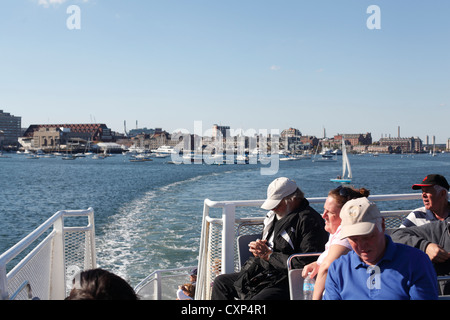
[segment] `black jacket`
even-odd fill
[[[268,261],[259,258],[251,257],[243,267],[237,280],[235,286],[242,299],[248,299],[263,289],[279,283],[284,282],[288,291],[288,278],[287,261],[290,255],[296,253],[319,252],[323,252],[328,238],[328,234],[324,229],[324,222],[319,213],[309,206],[309,202],[305,199],[300,203],[299,207],[275,223],[272,253]],[[293,268],[302,268],[307,264],[317,259],[317,257],[312,258],[294,259],[292,263]],[[273,221],[274,213],[270,211],[265,222],[265,229],[262,240],[271,235],[266,232],[271,228]]]

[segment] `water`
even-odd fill
[[[214,200],[233,200],[264,199],[267,186],[275,177],[286,176],[295,180],[308,197],[326,196],[327,192],[336,185],[328,180],[340,174],[341,162],[317,163],[307,160],[280,162],[279,172],[273,176],[260,175],[260,165],[175,165],[167,164],[168,159],[155,159],[151,162],[133,163],[120,154],[104,160],[94,160],[90,158],[81,158],[74,161],[64,161],[58,158],[31,160],[22,155],[12,155],[10,159],[0,159],[0,252],[4,252],[59,210],[95,208],[95,216],[98,265],[121,275],[134,286],[154,269],[172,268],[196,264],[200,237],[203,200],[207,198]],[[355,187],[367,187],[374,194],[399,193],[412,193],[411,185],[422,180],[429,173],[439,173],[450,179],[450,154],[439,154],[436,158],[424,154],[415,156],[382,155],[378,157],[350,155]],[[408,208],[404,208],[405,201],[383,209],[409,209],[421,206],[421,200],[408,203]],[[245,209],[250,215],[264,215],[265,211],[257,209]]]

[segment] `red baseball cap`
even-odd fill
[[[422,188],[420,187],[429,186],[438,185],[448,190],[449,190],[449,185],[447,181],[444,176],[437,174],[430,174],[424,178],[422,182],[418,184],[414,184],[411,189],[417,190]]]

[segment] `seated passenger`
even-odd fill
[[[339,187],[330,191],[324,205],[324,211],[322,216],[325,221],[325,230],[330,233],[328,242],[325,246],[325,251],[319,256],[318,260],[304,267],[302,274],[304,278],[310,273],[311,273],[310,277],[316,277],[313,296],[313,300],[321,300],[325,286],[325,282],[329,266],[333,261],[342,255],[346,254],[352,249],[347,239],[340,240],[341,224],[340,212],[343,205],[349,200],[369,196],[369,191],[363,188],[359,189],[355,189],[350,187],[339,186]]]
[[[405,245],[394,243],[390,237],[384,234],[385,228],[384,219],[376,205],[372,203],[366,198],[360,198],[346,202],[341,211],[341,239],[348,238],[353,251],[333,261],[329,268],[325,286],[324,300],[361,300],[365,299],[382,300],[419,299],[438,299],[438,288],[436,278],[436,273],[428,257],[419,250]]]
[[[449,215],[450,211],[450,204],[448,201],[448,197],[449,185],[446,179],[442,175],[434,174],[429,174],[421,183],[412,185],[412,189],[417,190],[422,189],[422,198],[424,206],[414,210],[402,221],[401,228],[405,227],[418,226],[428,223],[431,221],[437,221],[446,219]]]
[[[237,298],[259,300],[286,300],[290,299],[287,266],[287,260],[289,256],[295,253],[322,252],[328,236],[324,229],[324,223],[319,213],[309,206],[309,203],[302,192],[294,181],[287,178],[277,178],[269,186],[267,192],[267,198],[261,207],[266,210],[270,210],[264,222],[264,228],[262,239],[250,243],[249,247],[253,255],[238,273],[226,274],[219,275],[214,281],[211,300],[231,300]],[[293,262],[294,267],[301,268],[312,259],[303,260],[299,259]]]
[[[194,285],[191,283],[187,283],[182,285],[181,285],[177,291],[177,300],[194,300],[195,294],[195,285]]]

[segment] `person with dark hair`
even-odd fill
[[[369,196],[370,192],[366,188],[357,189],[350,186],[341,186],[330,191],[324,205],[324,211],[322,216],[325,221],[325,229],[329,234],[329,239],[325,247],[325,251],[319,256],[318,260],[304,267],[301,275],[305,278],[309,275],[312,278],[316,277],[314,287],[313,300],[321,300],[324,291],[326,278],[330,264],[340,256],[346,254],[352,249],[347,239],[340,239],[341,227],[341,223],[340,212],[345,203],[350,200]]]
[[[213,300],[232,300],[236,298],[244,300],[288,300],[290,296],[287,266],[287,261],[290,255],[296,253],[319,252],[323,251],[328,235],[324,229],[324,223],[319,213],[309,206],[309,202],[293,180],[284,177],[275,179],[269,186],[267,190],[267,198],[262,205],[263,209],[270,210],[265,219],[262,240],[253,241],[249,245],[249,249],[253,256],[248,259],[240,272],[220,275],[214,281],[211,298]],[[301,268],[313,259],[300,259],[293,261],[294,267]]]
[[[65,300],[138,300],[138,297],[132,287],[123,279],[117,275],[106,270],[98,268],[81,272],[76,275],[73,280],[73,287],[69,295]]]

